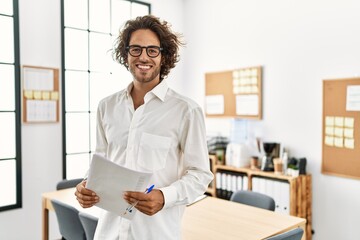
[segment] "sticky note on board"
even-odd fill
[[[37,100],[41,100],[42,99],[42,95],[41,91],[34,91],[33,94],[34,99]]]
[[[24,93],[24,97],[27,99],[33,99],[33,91],[31,90],[25,90]]]
[[[326,116],[325,121],[325,125],[328,126],[334,126],[335,121],[334,118],[335,117],[330,116]]]
[[[324,141],[325,143],[325,145],[332,146],[334,146],[334,137],[326,136]]]
[[[344,117],[335,117],[335,126],[339,127],[343,127],[344,125]]]
[[[354,139],[349,139],[345,138],[344,142],[344,146],[347,148],[352,149],[354,149]]]
[[[344,133],[343,135],[344,129],[339,127],[335,127],[334,130],[334,135],[337,137],[343,137]]]
[[[46,91],[43,91],[42,94],[42,99],[45,100],[49,100],[50,98],[50,92]]]
[[[344,128],[344,137],[349,138],[354,138],[354,129],[350,128]]]
[[[344,146],[344,139],[340,137],[335,137],[334,140],[334,146],[341,148],[345,147]]]
[[[344,126],[348,128],[354,128],[354,118],[352,118],[346,117],[344,120]]]
[[[334,128],[332,127],[327,127],[329,126],[325,127],[325,134],[328,135],[333,136],[334,134]]]
[[[51,100],[58,100],[59,98],[59,93],[56,91],[52,91],[54,92],[51,92],[50,96],[51,94]]]

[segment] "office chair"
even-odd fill
[[[250,191],[249,191],[240,190],[233,193],[230,199],[230,201],[236,202],[252,206],[269,210],[274,211],[275,209],[275,202],[273,198],[267,195],[261,193]]]
[[[84,179],[82,178],[77,178],[75,179],[68,179],[70,180],[65,179],[57,183],[56,188],[58,190],[69,188],[76,187],[76,185],[82,181]]]
[[[284,233],[279,234],[266,239],[267,240],[301,240],[302,236],[304,232],[305,231],[301,228],[295,228],[297,229],[293,229]]]
[[[85,232],[83,227],[78,216],[79,212],[77,209],[67,204],[66,204],[52,198],[51,202],[54,208],[55,212],[58,222],[60,232],[62,236],[62,239],[71,240],[86,240]]]
[[[79,218],[85,231],[86,239],[89,240],[93,240],[94,236],[98,221],[98,218],[84,212],[79,212]]]

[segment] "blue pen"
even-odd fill
[[[138,203],[139,201],[134,202],[136,203],[131,204],[127,207],[125,212],[123,213],[126,214],[127,212],[131,213],[133,209]],[[152,185],[148,188],[146,189],[144,193],[146,194],[150,193],[153,189],[155,185],[154,184]]]

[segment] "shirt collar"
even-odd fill
[[[156,96],[162,101],[166,100],[165,99],[166,94],[168,89],[168,85],[166,81],[167,80],[162,80],[161,82],[150,91],[151,92]]]
[[[164,101],[165,99],[166,94],[168,89],[169,88],[167,83],[166,80],[163,80],[149,92],[145,95],[145,101],[152,95],[154,95],[158,97],[161,101]],[[125,91],[128,98],[132,96],[130,94],[133,87],[133,82],[131,82],[127,87]]]

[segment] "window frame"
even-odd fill
[[[63,153],[62,176],[64,180],[68,178],[67,168],[68,170],[67,162],[67,158],[69,155],[84,154],[88,154],[90,163],[90,157],[93,153],[91,149],[91,139],[92,141],[91,132],[91,115],[92,113],[90,103],[89,105],[87,115],[88,113],[89,127],[89,145],[88,152],[81,152],[68,154],[67,149],[67,137],[66,130],[67,132],[66,119],[67,115],[66,106],[66,73],[65,52],[66,48],[65,43],[65,28],[66,30],[65,21],[65,0],[61,0],[61,36],[62,60],[62,69],[61,67],[62,81],[61,85],[62,91],[61,95],[62,97],[61,107],[62,125],[62,148],[63,146],[62,155]],[[148,14],[151,14],[151,4],[146,2],[130,0],[122,0],[125,2],[129,2],[131,6],[133,4],[138,4],[143,5],[148,7]],[[87,1],[88,20],[88,24],[87,28],[88,36],[92,33],[100,33],[94,30],[90,30],[89,26],[90,18],[89,19],[90,5],[89,7],[90,0]],[[88,63],[90,58],[90,45],[88,45]],[[112,11],[111,0],[108,0],[110,5],[110,15]],[[73,112],[70,111],[70,113],[86,113],[85,111]],[[91,87],[88,88],[89,97],[91,91]],[[72,71],[79,71],[76,69],[66,69]],[[110,28],[109,35],[113,36]],[[90,64],[87,71],[90,73]],[[88,84],[89,80],[90,76],[88,76]],[[131,9],[130,11],[130,17],[131,15]],[[77,29],[75,28],[70,28],[71,29]],[[85,70],[80,70],[83,72]],[[83,29],[80,30],[84,31]],[[110,24],[111,27],[111,21]]]
[[[15,111],[4,111],[0,110],[0,113],[5,112],[15,112],[15,144],[16,144],[15,148],[16,154],[15,158],[6,158],[0,159],[0,161],[15,160],[16,188],[16,204],[6,205],[0,206],[0,212],[13,209],[22,208],[22,171],[21,158],[22,160],[21,151],[21,89],[20,78],[21,74],[20,69],[20,60],[19,37],[19,19],[18,0],[13,0],[13,16],[9,15],[1,14],[3,16],[13,17],[13,21],[14,45],[14,64],[6,63],[0,63],[3,64],[14,65],[14,81]]]

